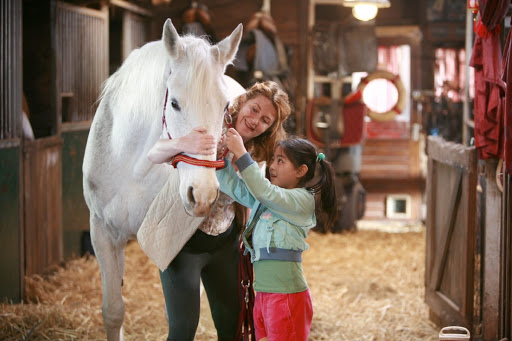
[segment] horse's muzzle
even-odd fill
[[[187,190],[187,196],[188,204],[186,208],[187,212],[195,216],[201,217],[209,215],[211,210],[217,199],[219,195],[219,190],[217,190],[215,198],[212,200],[204,201],[206,200],[198,200],[196,195],[200,193],[195,193],[193,186],[189,186]]]

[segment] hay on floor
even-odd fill
[[[351,233],[325,235],[312,232],[307,240],[311,247],[304,255],[304,267],[313,298],[314,316],[310,340],[438,340],[439,329],[428,318],[428,308],[424,302],[424,256],[425,232],[388,233],[371,230],[361,230]],[[101,313],[101,282],[99,268],[93,256],[69,261],[50,275],[42,276],[32,276],[26,279],[26,295],[28,303],[19,304],[0,303],[0,334],[3,340],[105,340],[105,335]],[[124,278],[125,317],[124,326],[126,340],[165,340],[167,333],[167,324],[164,311],[164,301],[157,269],[140,249],[137,242],[128,244],[126,255],[126,274]],[[203,295],[201,314],[196,340],[214,340],[216,336],[205,295]]]

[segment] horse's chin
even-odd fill
[[[211,211],[211,206],[201,206],[203,207],[193,206],[185,203],[184,207],[185,211],[189,216],[196,217],[205,217],[209,215]]]

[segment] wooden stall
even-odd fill
[[[467,327],[471,332],[472,338],[485,341],[500,340],[512,337],[511,323],[512,299],[512,273],[511,250],[512,242],[510,213],[512,209],[511,176],[504,173],[497,159],[477,160],[475,148],[448,142],[439,137],[430,137],[428,143],[427,215],[425,286],[425,300],[430,310],[430,318],[440,326],[459,325]]]
[[[499,263],[500,278],[497,283],[499,286],[494,287],[494,299],[493,303],[499,302],[497,315],[493,310],[488,321],[494,321],[493,328],[489,328],[490,341],[494,335],[498,335],[498,339],[507,338],[512,339],[512,246],[512,175],[508,174],[504,174],[503,198],[501,219],[500,234],[501,237],[499,245],[500,249],[499,256],[499,262],[493,257],[494,262]],[[490,305],[488,308],[492,308],[497,306]]]
[[[426,288],[425,299],[430,308],[431,318],[440,325],[458,325],[467,327],[474,333],[477,326],[473,324],[474,304],[475,296],[479,296],[474,282],[475,268],[480,269],[480,265],[476,263],[476,242],[477,238],[476,225],[476,214],[477,164],[475,148],[444,141],[442,138],[430,136],[428,140],[427,215],[427,234],[425,276],[425,282]]]
[[[0,210],[3,217],[0,223],[0,247],[5,255],[0,263],[0,272],[13,274],[0,283],[0,297],[18,301],[23,300],[24,276],[43,272],[65,259],[82,254],[82,236],[89,228],[89,214],[82,193],[82,164],[86,142],[102,83],[109,75],[109,65],[115,70],[131,50],[150,40],[151,0],[143,7],[124,0],[101,1],[8,0],[1,3],[0,10],[2,40],[0,45],[1,89],[0,161],[1,185]],[[109,32],[109,21],[115,23]]]
[[[61,203],[62,189],[61,183],[62,177],[62,155],[61,151],[62,141],[59,135],[59,127],[55,99],[56,89],[55,72],[56,60],[53,50],[55,35],[54,19],[56,11],[56,3],[52,1],[38,1],[28,0],[23,2],[23,92],[27,104],[25,109],[35,135],[35,139],[24,139],[22,164],[24,173],[23,178],[23,200],[22,209],[24,213],[23,235],[24,275],[39,273],[63,260],[62,245],[62,207]]]
[[[29,275],[43,273],[49,266],[57,264],[63,260],[62,227],[61,184],[62,176],[62,139],[56,136],[52,136],[24,142],[24,157],[23,161],[24,173],[23,185],[24,191],[24,232],[24,257],[25,263],[24,274]]]

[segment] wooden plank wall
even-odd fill
[[[24,146],[24,213],[25,225],[24,229],[25,241],[25,275],[41,273],[50,266],[57,264],[63,259],[62,228],[62,200],[61,196],[62,166],[62,141],[60,137],[54,136],[28,141]]]
[[[386,218],[386,199],[388,195],[397,194],[405,194],[411,196],[411,213],[408,219],[417,221],[423,218],[422,206],[423,202],[424,180],[420,164],[420,151],[421,145],[419,141],[415,141],[408,139],[369,139],[364,142],[363,146],[361,171],[360,175],[363,186],[367,192],[366,203],[366,209],[364,219],[372,219],[377,220]]]
[[[369,139],[364,142],[362,158],[362,166],[361,175],[362,179],[375,180],[394,179],[399,180],[421,178],[421,172],[419,164],[418,142],[407,139]]]

